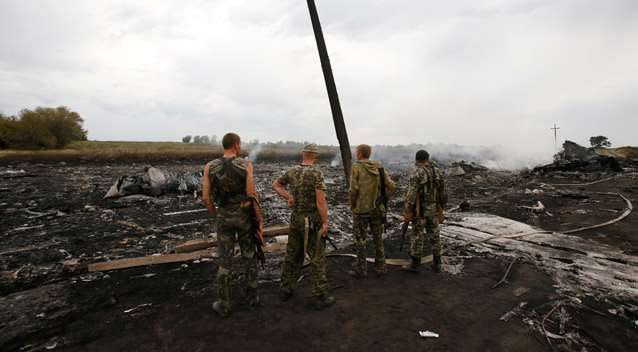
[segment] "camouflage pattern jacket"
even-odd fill
[[[353,213],[358,215],[369,214],[375,210],[379,210],[384,213],[386,210],[381,201],[381,194],[380,169],[384,167],[379,161],[361,160],[354,163],[352,167],[349,192],[352,209]],[[387,172],[384,172],[385,176],[386,199],[394,192],[395,184],[390,178]]]
[[[216,203],[222,208],[230,206],[236,206],[247,199],[246,190],[246,170],[248,162],[242,158],[235,157],[231,159],[218,158],[212,161],[208,164],[209,168],[209,177],[211,185],[211,194]]]
[[[313,165],[297,165],[286,171],[285,174],[278,178],[278,182],[282,185],[287,186],[294,200],[293,215],[310,216],[314,218],[319,218],[319,214],[316,201],[316,190],[326,190],[323,175],[319,169]]]
[[[442,172],[437,167],[430,163],[423,165],[417,164],[411,174],[405,201],[406,212],[414,214],[417,217],[434,217],[437,213],[437,207],[441,208],[445,207],[447,200],[447,193],[445,187],[445,183]]]

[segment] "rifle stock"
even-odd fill
[[[252,238],[255,245],[256,252],[256,256],[258,260],[261,264],[263,269],[265,263],[265,256],[263,248],[266,244],[261,229],[261,225],[263,224],[263,220],[261,212],[260,205],[258,201],[254,196],[249,198],[250,205],[252,228]]]
[[[400,252],[402,252],[405,241],[406,234],[408,230],[410,221],[404,220],[404,222],[402,225],[402,235],[400,245]]]

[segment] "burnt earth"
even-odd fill
[[[142,172],[144,164],[21,164],[0,167],[0,351],[34,350],[105,351],[138,349],[142,351],[253,350],[453,350],[474,351],[551,350],[544,337],[517,318],[504,322],[497,319],[523,301],[540,314],[546,314],[556,294],[551,278],[528,263],[514,265],[507,284],[497,289],[490,289],[502,277],[509,260],[461,251],[449,259],[463,264],[459,274],[425,272],[414,276],[394,268],[386,277],[354,280],[344,274],[352,262],[350,258],[330,258],[330,280],[338,305],[322,313],[311,310],[308,277],[302,281],[298,296],[286,305],[277,301],[277,281],[282,253],[269,253],[267,267],[260,274],[264,307],[252,312],[239,300],[236,312],[230,319],[220,320],[209,307],[215,297],[215,261],[202,261],[137,268],[102,273],[85,273],[82,266],[92,262],[170,252],[174,246],[189,239],[206,237],[215,229],[202,212],[168,216],[163,213],[202,208],[200,200],[191,194],[169,195],[153,198],[105,200],[101,198],[117,176]],[[504,216],[549,230],[563,230],[607,221],[619,215],[625,205],[620,199],[592,192],[621,192],[635,202],[637,189],[635,176],[629,175],[581,189],[587,198],[560,195],[553,189],[540,194],[525,194],[525,189],[538,189],[541,183],[585,182],[610,176],[596,175],[584,181],[578,175],[525,177],[510,172],[482,171],[448,178],[451,207],[469,199],[473,210]],[[603,316],[586,309],[570,312],[591,343],[590,350],[631,350],[637,348],[636,327],[605,312],[614,307],[613,302],[585,302]],[[331,215],[331,235],[344,252],[351,252],[351,224],[342,170],[321,164],[327,183]],[[269,185],[290,163],[258,163],[255,171],[268,225],[286,223],[289,213],[285,203],[275,195]],[[638,254],[637,216],[633,213],[621,223],[576,234],[620,248],[630,255]],[[386,244],[388,258],[406,258],[406,253],[399,253],[400,231],[396,214],[400,214],[408,175],[404,167],[390,170],[401,187],[391,205]],[[186,171],[198,171],[205,162],[164,163],[155,167]],[[517,206],[531,206],[540,200],[552,215],[533,213]],[[442,335],[437,339],[418,338],[418,330],[431,330]],[[238,277],[234,293],[241,297]],[[559,187],[578,193],[579,187]],[[518,296],[522,288],[530,290]]]

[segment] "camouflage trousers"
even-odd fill
[[[423,257],[423,247],[426,236],[429,237],[432,247],[433,256],[441,256],[441,243],[439,226],[437,216],[432,217],[427,217],[423,219],[415,219],[413,223],[413,230],[410,237],[410,255],[414,257]]]
[[[316,216],[309,216],[307,241],[305,238],[305,216],[293,213],[290,224],[290,230],[282,272],[281,283],[281,289],[285,291],[292,292],[296,289],[297,283],[300,276],[305,256],[304,249],[306,250],[310,258],[310,263],[312,270],[312,277],[313,285],[312,292],[313,296],[318,296],[326,294],[328,290],[327,273],[327,262],[325,254],[325,238],[318,238],[318,231],[321,226],[321,220]]]
[[[385,264],[385,259],[383,239],[383,214],[374,213],[372,214],[353,214],[353,228],[356,244],[357,258],[354,266],[354,270],[362,275],[366,275],[367,271],[367,249],[366,245],[367,241],[368,229],[370,229],[375,246],[375,271],[378,273],[383,273],[386,271]]]
[[[219,299],[228,304],[230,303],[230,292],[231,280],[235,243],[238,242],[241,254],[241,265],[243,274],[247,283],[246,296],[252,296],[256,295],[257,285],[257,264],[255,244],[252,235],[252,224],[250,216],[246,211],[238,207],[235,209],[219,209],[217,219],[217,246],[219,261],[219,266],[216,279],[217,283],[217,290]]]

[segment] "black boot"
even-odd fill
[[[227,318],[230,314],[231,313],[230,304],[227,302],[220,300],[218,300],[213,303],[212,307],[215,312],[221,317],[223,318]]]
[[[315,304],[315,309],[320,310],[327,308],[335,304],[336,302],[335,298],[332,296],[326,294],[322,294],[324,295],[317,296]]]
[[[362,279],[366,277],[368,275],[366,275],[360,271],[355,269],[352,269],[347,272],[350,276],[355,278],[358,279]]]
[[[441,271],[441,257],[440,255],[438,256],[433,256],[432,267],[432,271],[436,273],[440,273]]]

